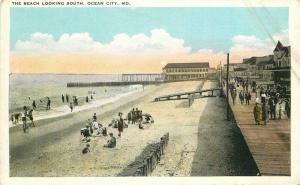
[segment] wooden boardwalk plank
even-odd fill
[[[229,96],[231,109],[232,109],[235,119],[243,135],[251,153],[262,175],[291,175],[290,160],[290,120],[286,119],[278,120],[271,120],[265,125],[255,125],[254,117],[252,112],[255,103],[255,99],[256,95],[252,93],[252,99],[249,105],[242,105],[237,100],[235,105],[232,104],[232,100],[230,94]]]

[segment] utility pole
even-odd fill
[[[221,60],[219,65],[220,67],[219,75],[220,74],[219,80],[220,82],[220,87],[223,87],[222,82],[222,65]]]
[[[226,81],[226,94],[227,108],[227,119],[229,122],[229,86],[228,88],[229,84],[229,53],[227,53],[227,71],[226,78],[227,76]]]

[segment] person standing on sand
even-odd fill
[[[262,110],[259,104],[260,103],[256,103],[254,107],[253,112],[256,124],[259,125],[261,124],[262,116]]]
[[[132,119],[132,111],[129,111],[127,115],[128,124],[130,124],[130,123]]]
[[[47,97],[47,105],[46,110],[50,110],[51,108],[51,101],[49,97]]]
[[[123,133],[124,125],[124,121],[122,117],[122,113],[119,113],[119,118],[117,126],[119,134],[118,135],[120,138],[121,136],[122,131]]]
[[[65,99],[64,95],[62,93],[62,103],[64,103]]]
[[[93,121],[97,121],[97,116],[95,112],[93,115]]]
[[[32,109],[28,112],[28,116],[31,122],[30,126],[35,127],[35,125],[33,119],[33,109]]]
[[[133,108],[131,112],[131,116],[132,124],[135,124],[136,122],[136,116],[134,108]]]
[[[32,103],[32,108],[35,109],[36,109],[36,103],[34,99]]]
[[[66,94],[66,101],[68,104],[69,100],[69,96],[70,95]]]
[[[72,113],[74,106],[73,108],[73,104],[74,103],[70,102],[70,109]]]
[[[26,133],[26,131],[28,128],[26,117],[26,114],[24,113],[22,113],[22,117],[23,127],[23,132]]]

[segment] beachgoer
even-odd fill
[[[38,108],[36,106],[36,103],[34,99],[32,103],[32,108],[34,109]]]
[[[66,101],[68,104],[69,100],[69,96],[70,95],[66,94]]]
[[[76,96],[74,96],[74,105],[77,106],[78,106],[78,100]]]
[[[30,126],[35,127],[35,125],[33,119],[33,109],[32,109],[28,112],[28,116],[31,122]]]
[[[21,115],[21,113],[18,113],[14,114],[14,122],[15,124],[19,123],[19,118]]]
[[[70,102],[70,109],[72,113],[74,107],[72,102]]]
[[[259,104],[260,103],[256,103],[254,107],[253,112],[256,124],[259,125],[261,124],[262,116],[262,110]]]
[[[128,124],[130,124],[132,117],[132,111],[129,111],[127,115]]]
[[[95,112],[93,115],[93,121],[97,121],[97,116]]]
[[[65,99],[64,95],[62,93],[62,101],[64,104]]]
[[[86,103],[90,102],[89,101],[89,99],[87,95],[86,97]]]
[[[88,125],[86,125],[86,127],[81,129],[81,136],[82,134],[84,138],[83,139],[87,141],[88,141],[88,139],[91,135],[90,130]]]
[[[136,122],[136,113],[134,109],[134,107],[131,112],[131,116],[132,124],[135,124]]]
[[[122,131],[123,133],[124,125],[124,121],[122,117],[122,113],[119,113],[119,118],[117,126],[119,134],[118,135],[120,138],[121,136]]]
[[[45,109],[50,110],[51,108],[51,101],[49,97],[47,97],[47,108]]]
[[[90,99],[93,100],[93,95],[92,96],[91,94]]]
[[[86,154],[86,153],[90,152],[90,148],[89,150],[90,145],[88,144],[87,143],[84,149],[83,147],[82,154]]]
[[[113,135],[113,133],[108,134],[110,135],[110,139],[106,142],[108,143],[104,145],[104,147],[111,148],[117,147],[116,146],[116,139]]]
[[[22,115],[23,128],[23,132],[26,133],[26,131],[28,128],[26,117],[26,115],[24,112]]]

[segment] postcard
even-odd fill
[[[297,20],[299,1],[280,2],[276,1],[161,1],[69,1],[13,0],[1,2],[1,168],[2,184],[66,184],[98,183],[119,184],[163,183],[170,184],[299,184],[299,158],[297,114],[299,75],[299,49]]]

